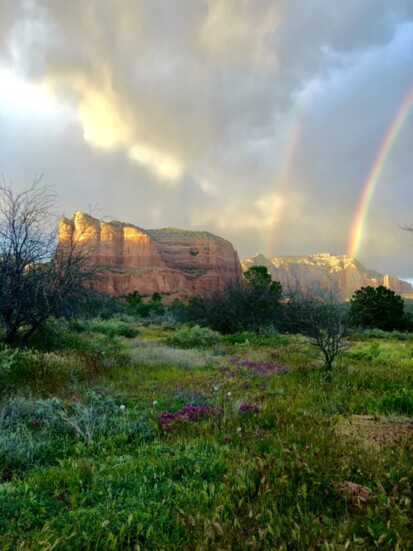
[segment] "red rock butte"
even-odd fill
[[[237,253],[230,242],[207,232],[189,231],[172,228],[153,230],[145,230],[134,225],[115,221],[108,222],[100,220],[81,212],[75,212],[71,219],[62,218],[59,225],[58,240],[61,245],[70,242],[80,243],[85,246],[88,252],[90,264],[99,268],[99,279],[92,284],[94,288],[111,296],[124,296],[136,290],[144,296],[157,292],[168,296],[170,300],[174,298],[186,298],[223,288],[229,282],[242,278],[242,269]]]

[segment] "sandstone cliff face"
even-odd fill
[[[80,242],[90,251],[90,263],[99,267],[100,279],[93,284],[95,288],[112,296],[123,296],[137,289],[142,295],[150,295],[156,292],[169,295],[170,299],[179,297],[184,298],[221,288],[228,282],[242,277],[242,270],[236,251],[228,241],[206,232],[193,232],[169,228],[158,230],[144,230],[132,225],[116,222],[104,222],[77,211],[71,219],[63,218],[59,226],[59,243],[63,244],[71,241]]]
[[[285,290],[293,290],[297,289],[303,291],[310,289],[317,291],[331,291],[336,292],[339,298],[345,300],[351,298],[355,290],[368,286],[376,287],[382,285],[400,294],[408,295],[413,294],[413,287],[407,282],[402,281],[393,276],[383,275],[378,272],[368,269],[356,260],[345,255],[335,256],[325,253],[321,253],[302,257],[294,256],[285,256],[268,259],[262,254],[243,260],[242,264],[244,271],[253,265],[266,265],[273,279],[281,282]]]

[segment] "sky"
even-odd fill
[[[69,0],[0,0],[0,173],[18,190],[27,188],[38,175],[57,192],[62,213],[69,217],[76,209],[148,228],[174,227],[209,231],[231,241],[242,258],[261,252],[270,257],[278,255],[302,255],[316,253],[353,254],[368,267],[404,278],[413,278],[413,234],[402,229],[413,224],[413,2],[409,0],[348,0],[339,3],[328,0]]]

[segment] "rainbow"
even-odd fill
[[[288,185],[288,178],[291,172],[300,143],[303,131],[304,123],[304,118],[302,114],[295,116],[289,130],[281,159],[280,165],[275,178],[277,193],[282,196],[284,190]],[[265,234],[263,253],[267,256],[272,256],[277,237],[276,232],[278,224],[274,224],[271,232]]]
[[[348,240],[347,255],[354,258],[358,255],[363,235],[367,215],[369,207],[382,172],[390,152],[413,106],[413,86],[404,98],[390,124],[377,152],[376,156],[362,187],[362,191],[353,220]]]

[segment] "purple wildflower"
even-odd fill
[[[239,411],[242,413],[258,413],[259,411],[259,407],[256,405],[252,403],[248,402],[244,402],[240,404]]]
[[[167,428],[174,422],[179,420],[183,420],[194,421],[202,417],[212,414],[220,414],[222,410],[216,407],[212,408],[207,405],[200,405],[186,404],[179,410],[173,413],[165,411],[161,413],[157,416],[159,425]]]
[[[221,368],[220,366],[220,371],[225,375],[230,378],[234,378],[236,376],[236,372],[234,370],[227,366],[222,366]]]
[[[34,418],[33,421],[33,425],[34,427],[38,427],[39,423],[38,419],[36,418]]]

